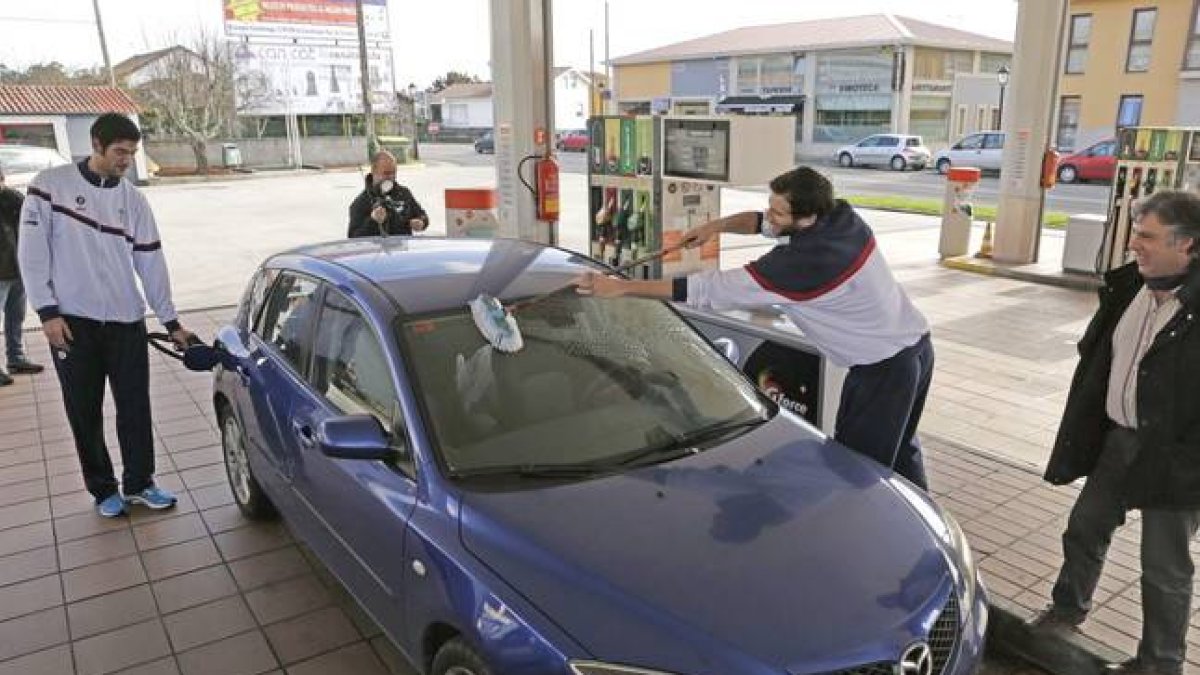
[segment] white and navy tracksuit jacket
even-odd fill
[[[673,297],[694,307],[719,309],[773,306],[779,308],[832,363],[849,368],[838,407],[835,438],[845,445],[878,461],[922,488],[928,488],[919,443],[915,436],[932,378],[934,354],[929,336],[929,325],[893,277],[877,246],[871,229],[845,201],[838,201],[833,211],[744,268],[698,273],[675,281]]]
[[[87,169],[86,161],[50,168],[37,175],[28,187],[21,218],[19,245],[20,270],[29,300],[43,321],[63,314],[104,322],[134,323],[143,320],[146,305],[138,286],[139,278],[147,300],[160,321],[170,329],[177,325],[177,314],[171,298],[170,283],[156,223],[146,198],[126,179],[103,179]]]

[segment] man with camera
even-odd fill
[[[396,159],[389,151],[380,151],[373,156],[370,173],[366,178],[365,188],[349,207],[348,238],[360,237],[406,235],[426,230],[429,220],[427,214],[408,189],[396,182]]]

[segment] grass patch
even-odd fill
[[[942,200],[935,199],[873,195],[853,195],[844,197],[852,205],[868,208],[937,216],[942,216]],[[1065,229],[1067,223],[1068,215],[1062,212],[1046,211],[1043,217],[1044,226],[1051,229]],[[974,211],[974,219],[981,221],[996,221],[996,206],[976,205]]]

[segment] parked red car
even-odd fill
[[[1115,139],[1107,139],[1096,143],[1078,152],[1066,156],[1060,159],[1058,171],[1058,181],[1062,183],[1071,183],[1090,180],[1101,181],[1111,181],[1115,172],[1116,164],[1115,148],[1116,144]]]
[[[556,143],[556,148],[561,151],[572,151],[585,152],[589,145],[590,140],[588,134],[584,131],[578,130],[563,132],[559,137]]]

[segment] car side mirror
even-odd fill
[[[325,419],[319,426],[318,435],[320,448],[326,456],[343,459],[378,461],[389,459],[396,453],[391,446],[383,428],[375,417],[365,414],[357,414]]]

